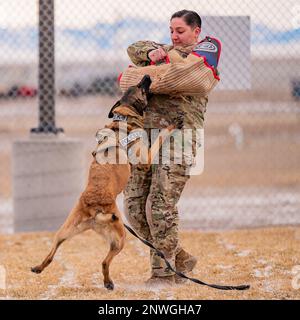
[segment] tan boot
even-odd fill
[[[164,276],[160,277],[152,275],[149,279],[145,282],[146,286],[172,286],[174,283],[175,285],[175,277],[174,275],[168,276]]]
[[[197,262],[197,258],[193,256],[184,250],[183,249],[176,255],[175,262],[175,266],[177,271],[184,273],[191,272],[194,268],[195,267]]]
[[[178,271],[185,274],[192,271],[196,265],[197,261],[197,258],[188,253],[184,250],[182,249],[176,256],[175,264],[176,268],[176,271]],[[175,283],[180,284],[187,282],[187,278],[183,278],[177,275],[175,275]]]

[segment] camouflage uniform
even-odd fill
[[[128,220],[137,232],[144,238],[152,242],[155,247],[163,251],[166,256],[173,267],[175,267],[175,259],[176,255],[181,249],[178,240],[178,217],[177,204],[184,187],[189,177],[186,173],[189,165],[183,162],[182,164],[153,164],[150,171],[146,172],[133,165],[131,176],[124,193],[124,197],[125,209]],[[183,123],[183,129],[188,128],[195,129],[203,127],[204,115],[206,108],[207,98],[194,97],[188,96],[172,96],[159,94],[152,96],[148,103],[145,115],[145,123],[144,125],[146,129],[160,129],[165,127],[169,124],[178,123],[178,116]],[[139,41],[129,46],[127,51],[133,63],[138,66],[145,66],[150,64],[148,53],[152,50],[162,47],[167,51],[173,48],[172,46],[164,45],[149,41]],[[150,258],[153,276],[168,276],[174,273],[167,269],[164,261],[152,250],[150,252]],[[176,48],[182,57],[186,57],[191,51],[193,46]]]

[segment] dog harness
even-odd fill
[[[104,128],[97,131],[95,136],[97,143],[97,148],[91,153],[95,158],[97,153],[101,153],[109,148],[118,146],[125,151],[129,153],[132,146],[137,140],[144,137],[144,130],[140,129],[136,129],[132,132],[131,132],[125,137],[120,140],[119,141],[117,132],[112,129]],[[123,121],[127,123],[128,117],[117,113],[114,113],[113,117],[113,121]],[[137,119],[133,118],[130,122],[142,127],[141,124],[143,123]],[[119,132],[122,131],[122,128],[119,128]],[[126,146],[130,145],[129,148]]]

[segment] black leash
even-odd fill
[[[155,250],[160,257],[163,258],[168,268],[172,271],[177,275],[183,278],[185,278],[189,280],[198,284],[203,285],[217,289],[224,290],[246,290],[250,288],[250,285],[229,286],[224,285],[208,284],[204,282],[194,278],[191,278],[182,273],[175,270],[173,268],[160,250],[156,249],[150,242],[140,237],[135,231],[125,224],[124,223],[125,228],[133,235],[136,237],[146,245]]]

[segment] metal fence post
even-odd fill
[[[83,188],[85,175],[85,163],[84,142],[78,139],[66,137],[60,133],[64,130],[56,127],[55,120],[55,68],[54,45],[54,0],[39,0],[39,68],[38,72],[39,112],[39,123],[37,128],[33,128],[29,137],[14,141],[13,146],[12,159],[13,182],[14,232],[20,232],[46,230],[56,230],[61,225],[72,208]]]
[[[64,130],[61,128],[57,128],[55,122],[55,39],[54,16],[54,0],[39,0],[39,59],[38,82],[39,112],[39,127],[30,129],[32,133],[51,133],[56,134]]]

